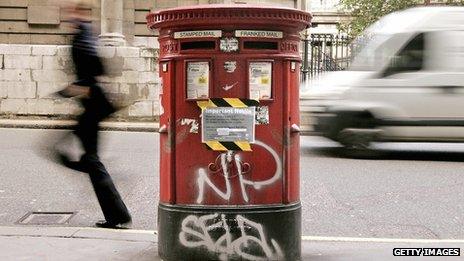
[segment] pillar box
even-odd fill
[[[301,252],[301,210],[299,185],[299,111],[300,31],[310,26],[311,14],[294,9],[239,5],[207,5],[163,10],[147,15],[148,27],[159,30],[160,53],[159,70],[162,79],[160,129],[160,201],[158,210],[159,254],[165,260],[299,260]]]

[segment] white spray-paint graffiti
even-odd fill
[[[230,85],[227,84],[223,87],[221,88],[224,89],[226,91],[230,90],[231,89],[239,83],[237,82],[234,83]]]
[[[226,200],[230,199],[232,193],[231,188],[230,180],[232,177],[232,167],[235,166],[239,180],[241,189],[242,197],[245,202],[250,201],[246,190],[246,186],[252,186],[256,189],[260,189],[264,186],[272,184],[281,178],[282,174],[282,164],[278,155],[271,147],[260,141],[256,140],[255,144],[264,148],[272,155],[276,163],[276,170],[272,178],[261,181],[256,181],[245,179],[244,176],[250,169],[250,164],[242,162],[240,156],[232,151],[230,151],[223,153],[219,156],[221,168],[217,170],[211,168],[211,167],[217,165],[212,163],[208,168],[210,171],[215,172],[222,170],[222,171],[226,188],[224,192],[214,184],[208,175],[206,170],[203,168],[198,169],[198,176],[197,181],[199,192],[196,202],[199,204],[203,202],[205,187],[207,185],[217,193],[222,199]]]
[[[235,216],[236,223],[240,231],[239,236],[232,236],[229,225],[224,214],[221,214],[219,220],[219,213],[200,216],[190,215],[183,220],[181,230],[179,237],[180,243],[186,247],[192,248],[205,247],[212,252],[218,253],[221,260],[227,260],[229,255],[237,255],[244,259],[251,260],[279,260],[283,259],[283,253],[279,245],[274,239],[270,239],[271,244],[270,246],[264,232],[263,226],[240,215]]]
[[[190,125],[190,133],[198,133],[199,128],[199,124],[197,120],[193,119],[183,118],[181,120],[181,126]]]

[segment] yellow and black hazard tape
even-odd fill
[[[197,104],[203,111],[205,108],[224,107],[244,108],[249,107],[258,107],[260,102],[256,100],[237,98],[212,98],[206,101],[198,101]],[[250,143],[247,141],[233,141],[235,142],[227,141],[206,141],[205,144],[209,150],[218,151],[252,151]]]
[[[239,108],[254,107],[258,107],[259,105],[259,101],[255,100],[238,98],[212,98],[206,101],[198,101],[197,103],[198,105],[202,110],[208,107],[232,107]]]
[[[233,142],[215,141],[208,141],[205,143],[206,147],[210,150],[217,151],[252,151],[250,143],[245,141],[243,142],[237,141]]]

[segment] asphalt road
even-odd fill
[[[379,147],[386,153],[375,160],[345,159],[335,144],[316,137],[301,137],[301,196],[303,207],[303,236],[340,237],[414,238],[433,239],[464,239],[464,195],[462,187],[464,182],[464,144],[391,144]],[[85,174],[66,169],[50,160],[50,145],[67,131],[52,130],[0,129],[0,226],[12,226],[30,211],[50,211],[77,212],[70,222],[69,226],[91,226],[102,216],[88,178]],[[158,201],[158,135],[151,133],[121,132],[103,132],[102,151],[101,156],[133,215],[133,228],[140,229],[156,230],[156,208]]]
[[[372,160],[344,158],[336,144],[315,137],[303,137],[301,148],[302,191],[304,233],[309,235],[328,236],[397,238],[464,239],[464,195],[463,191],[464,175],[464,144],[389,144],[377,147],[384,155]]]

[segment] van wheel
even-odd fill
[[[338,111],[335,123],[329,138],[339,142],[344,146],[344,154],[350,157],[360,157],[362,158],[371,157],[377,154],[371,147],[371,142],[378,140],[381,134],[382,130],[376,128],[376,120],[370,112],[366,111]]]
[[[358,158],[371,158],[380,156],[380,152],[376,150],[372,149],[371,144],[374,141],[379,140],[383,130],[377,129],[373,126],[359,126],[359,128],[345,128],[338,132],[337,139],[344,147],[344,154],[349,157]]]
[[[381,133],[381,130],[375,129],[364,129],[346,128],[341,131],[338,134],[337,140],[344,146],[344,151],[346,155],[351,157],[368,158],[378,156],[378,151],[371,149],[371,142],[377,140]]]
[[[348,128],[346,128],[339,132],[337,139],[343,146],[347,148],[358,149],[368,149],[372,140],[372,138],[368,135],[361,132],[356,131],[356,129]]]

